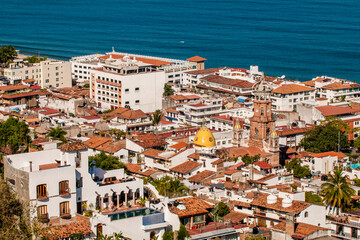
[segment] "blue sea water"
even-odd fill
[[[181,0],[131,0],[70,0],[55,1],[35,0],[28,1],[12,0],[0,0],[0,44],[12,44],[22,50],[55,57],[66,58],[79,55],[111,51],[112,46],[118,51],[182,59],[197,55],[207,58],[206,67],[219,67],[223,66],[247,68],[251,65],[257,65],[269,75],[276,76],[285,75],[291,79],[307,80],[320,75],[326,75],[360,81],[360,0],[227,0],[219,1]]]

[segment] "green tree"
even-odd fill
[[[36,219],[30,220],[30,209],[19,200],[11,188],[7,184],[3,179],[0,179],[0,239],[32,239],[32,237],[39,236],[42,231],[40,225]],[[30,221],[32,222],[30,225]]]
[[[323,195],[324,201],[327,207],[331,207],[335,212],[336,209],[336,214],[339,214],[339,210],[345,210],[350,207],[351,197],[355,195],[356,193],[352,187],[347,181],[347,176],[343,176],[343,168],[336,167],[333,172],[333,174],[329,174],[328,179],[321,187],[321,194]]]
[[[307,177],[311,176],[311,172],[308,166],[301,166],[301,160],[297,158],[294,158],[286,164],[287,171],[293,171],[294,175],[294,177],[301,178]]]
[[[119,129],[111,129],[110,131],[110,135],[113,136],[116,140],[120,140],[121,138],[122,137],[126,135],[126,134],[123,130]]]
[[[311,192],[305,192],[305,201],[308,202],[316,204],[323,205],[323,201],[321,197],[318,195]]]
[[[20,122],[18,118],[9,117],[5,122],[0,123],[0,146],[4,151],[4,152],[12,154],[16,153],[22,150],[25,150],[29,143],[31,143],[30,131],[27,124],[26,123],[21,121]]]
[[[230,209],[227,205],[227,204],[223,202],[219,202],[219,204],[218,202],[213,210],[213,215],[217,217],[216,218],[215,220],[217,221],[221,219],[225,216],[230,213]]]
[[[29,62],[27,63],[41,63],[39,62],[43,61],[47,60],[47,57],[46,56],[42,57],[41,57],[37,55],[32,55],[34,56],[30,56],[26,58],[23,59]]]
[[[7,66],[8,63],[16,58],[17,54],[15,47],[11,45],[0,46],[0,62],[2,65],[3,66]]]
[[[168,231],[164,233],[162,237],[163,240],[174,240],[174,232],[172,231]]]
[[[90,86],[90,84],[89,83],[85,83],[83,87],[85,88],[89,88]]]
[[[159,110],[157,110],[151,115],[149,117],[152,122],[155,126],[157,126],[161,120],[163,116],[163,112],[162,114],[161,110],[157,109]]]
[[[339,135],[340,137],[340,149],[346,150],[350,146],[347,135],[349,131],[349,126],[340,119],[331,117],[327,117],[321,124],[304,133],[304,138],[300,141],[299,146],[303,148],[307,151],[318,153],[321,152],[333,151],[337,151],[338,147]]]
[[[156,188],[160,195],[171,197],[176,197],[183,196],[188,194],[189,190],[178,178],[173,178],[169,176],[165,176],[160,179],[156,179],[148,178],[150,183]]]
[[[169,96],[174,95],[174,91],[170,85],[166,84],[164,86],[164,91],[163,96]]]
[[[180,228],[178,232],[178,238],[176,239],[181,240],[185,240],[185,238],[190,237],[190,235],[187,231],[184,225],[182,224],[180,224]]]
[[[341,100],[339,101],[344,102],[345,102],[345,96],[343,96],[345,95],[341,96]]]
[[[360,137],[359,137],[357,138],[353,141],[354,148],[355,147],[359,152],[360,148]]]
[[[250,154],[244,154],[246,155],[242,156],[242,161],[244,162],[245,166],[250,165],[248,164],[252,164],[259,161],[261,156],[260,155],[260,154],[253,156],[248,155]]]
[[[120,162],[118,157],[110,155],[108,155],[103,151],[100,152],[100,153],[93,156],[89,156],[89,166],[95,166],[104,170],[111,170],[123,168],[126,174],[127,172],[127,166],[122,162]]]
[[[58,125],[56,128],[50,128],[50,131],[47,135],[47,137],[51,137],[54,140],[60,140],[64,143],[68,142],[67,141],[65,137],[65,135],[68,133],[65,131]]]

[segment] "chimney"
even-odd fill
[[[29,161],[30,168],[30,172],[32,172],[32,161]]]
[[[294,218],[295,214],[293,213],[290,213],[286,214],[285,233],[290,235],[294,234],[295,230],[295,225]]]

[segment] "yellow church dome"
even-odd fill
[[[276,131],[274,131],[271,133],[271,137],[277,137],[278,135]]]
[[[194,141],[195,142],[193,142],[195,146],[208,148],[216,146],[215,139],[213,135],[209,129],[206,127],[204,126],[200,128],[200,129],[195,136]]]

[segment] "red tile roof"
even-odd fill
[[[122,149],[125,149],[126,147],[126,140],[120,140],[116,141],[109,141],[104,144],[97,147],[95,149],[100,151],[104,151],[104,152],[112,154],[117,152]]]
[[[168,143],[162,139],[154,135],[154,134],[149,133],[147,134],[136,136],[134,136],[134,138],[133,142],[134,142],[144,148],[151,148],[155,147],[166,146]]]
[[[218,84],[230,86],[240,88],[252,88],[253,84],[253,83],[248,82],[248,81],[236,79],[227,78],[222,76],[216,75],[209,75],[202,78],[200,79],[203,81],[205,81]]]
[[[260,168],[265,170],[273,168],[271,167],[273,166],[269,164],[264,161],[258,161],[260,162],[255,162],[254,164],[260,167]]]
[[[34,90],[38,90],[42,88],[41,87],[37,85],[34,85],[30,86],[30,89]]]
[[[353,109],[349,107],[344,107],[329,105],[325,106],[314,107],[318,110],[319,110],[324,117],[331,116],[335,116],[347,114],[353,114],[359,112],[359,110]]]
[[[144,63],[150,64],[155,66],[159,66],[171,64],[171,62],[165,61],[159,59],[147,58],[139,57],[129,56],[131,60],[132,59],[136,58],[136,60],[137,60]],[[110,55],[106,55],[99,58],[102,59],[109,59],[110,57],[110,56],[114,59],[122,59],[126,56],[125,55],[113,54],[108,54]]]
[[[11,91],[20,90],[26,89],[30,88],[26,85],[10,85],[6,86],[0,86],[0,91]]]
[[[170,210],[172,213],[176,214],[180,217],[183,217],[195,215],[204,214],[208,213],[210,208],[212,208],[212,206],[207,203],[196,197],[188,197],[186,198],[179,199],[175,200],[176,204],[183,204],[185,207],[185,209],[180,209],[175,206],[171,207]]]
[[[317,231],[331,230],[329,229],[317,226],[304,223],[300,222],[297,223],[295,223],[295,230],[293,235],[292,233],[292,237],[296,239],[303,239],[309,235]],[[286,232],[286,223],[283,221],[272,227],[274,229],[275,229]]]
[[[310,156],[313,157],[320,158],[330,156],[338,157],[340,159],[347,157],[344,153],[340,152],[329,151],[331,152],[315,153],[311,153]]]
[[[94,149],[108,142],[111,142],[112,140],[112,139],[108,137],[92,136],[92,137],[83,143],[86,144],[89,148],[93,148]]]
[[[6,94],[0,96],[5,99],[10,99],[19,98],[33,96],[39,95],[39,92],[25,92],[27,93],[23,93],[13,94],[12,95]]]
[[[296,84],[284,84],[277,88],[272,91],[273,93],[286,94],[296,93],[303,92],[311,91],[315,91],[315,89],[313,88],[300,85]]]
[[[61,151],[70,152],[79,150],[83,150],[88,149],[88,146],[85,144],[79,141],[75,141],[77,142],[72,142],[64,144],[57,148],[60,149]]]
[[[204,180],[210,177],[215,175],[217,173],[209,170],[205,170],[187,179],[190,180],[188,181],[199,183]]]
[[[171,146],[168,147],[170,148],[176,149],[179,150],[185,148],[187,145],[185,142],[180,142]]]
[[[188,61],[197,62],[206,61],[207,59],[197,56],[195,56],[187,59]]]
[[[197,162],[191,161],[187,161],[174,167],[170,169],[171,171],[179,173],[185,174],[197,168],[203,164]]]
[[[276,131],[279,136],[284,136],[298,134],[304,133],[310,130],[315,127],[311,126],[313,127],[298,128],[286,129],[282,130],[278,130]]]
[[[231,212],[223,217],[223,219],[225,222],[238,223],[239,223],[248,217],[251,216],[251,215],[239,212],[231,211],[233,212]]]
[[[241,170],[235,170],[237,169],[233,170],[230,170],[222,172],[226,175],[231,175],[235,173],[242,172]]]
[[[145,157],[146,156],[156,158],[157,158],[159,154],[163,152],[164,151],[162,151],[155,149],[150,148],[146,150],[142,153]]]

